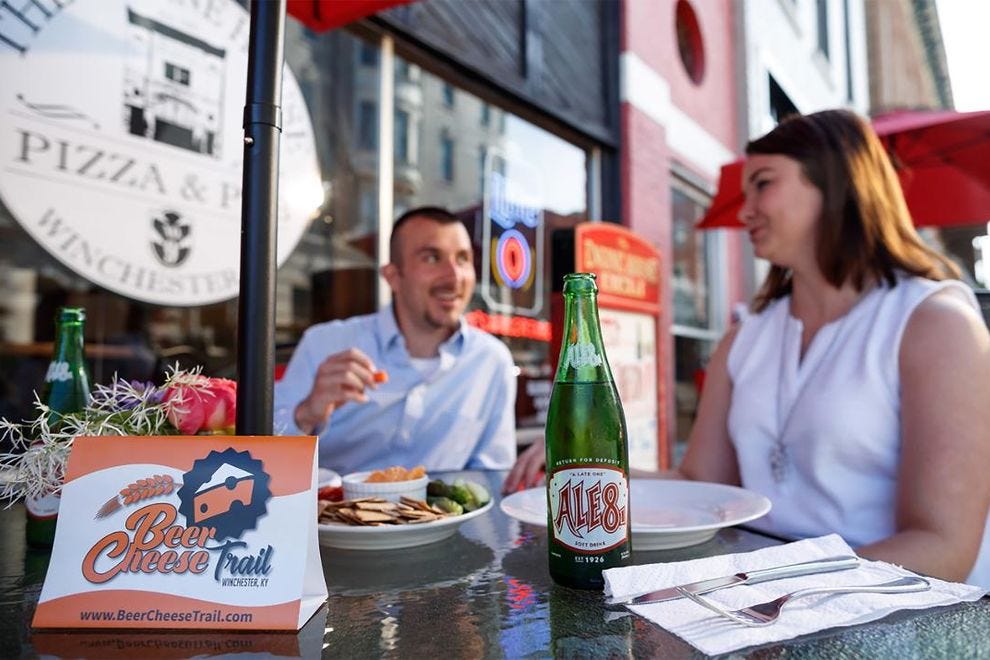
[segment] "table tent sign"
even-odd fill
[[[80,437],[74,442],[62,494],[58,525],[50,564],[33,622],[35,628],[143,628],[255,630],[298,630],[328,598],[320,557],[316,521],[316,441],[315,437],[171,436],[167,437]]]

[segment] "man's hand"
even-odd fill
[[[358,349],[353,348],[329,356],[318,367],[312,388],[308,396],[295,408],[295,421],[298,428],[304,433],[311,433],[323,425],[337,408],[348,401],[364,403],[368,400],[365,391],[367,387],[376,387],[380,379],[375,377],[375,369],[370,359]]]
[[[535,441],[520,454],[503,483],[502,494],[509,494],[522,489],[539,486],[544,483],[546,458],[545,451],[545,442],[543,438]]]

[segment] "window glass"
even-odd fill
[[[481,144],[483,145],[479,145],[478,152],[477,170],[478,172],[478,188],[479,194],[483,192],[485,184],[485,167],[488,156],[488,150],[487,145]]]
[[[374,45],[363,41],[358,48],[360,64],[366,66],[378,66],[378,48]]]
[[[324,203],[281,270],[277,281],[276,342],[293,342],[310,323],[376,309],[378,208],[378,153],[356,140],[359,108],[377,114],[379,76],[377,48],[339,30],[317,35],[307,31],[294,21],[287,21],[286,59],[303,93],[313,125],[323,182]],[[0,202],[0,346],[0,415],[19,420],[32,414],[33,389],[40,390],[51,352],[56,309],[63,304],[86,307],[86,351],[94,382],[105,383],[116,373],[128,379],[161,381],[168,365],[201,366],[207,374],[234,377],[236,361],[237,299],[195,307],[169,307],[139,302],[100,288],[61,265],[34,241]],[[173,84],[189,85],[191,73],[186,67],[166,62],[161,75]],[[281,200],[291,194],[283,188]]]
[[[409,154],[408,143],[409,113],[401,110],[396,110],[394,124],[394,134],[395,146],[394,153],[397,163],[404,164],[408,163]]]
[[[505,326],[488,328],[507,343],[521,369],[519,419],[523,424],[540,425],[553,367],[548,362],[549,342],[532,329],[549,322],[550,270],[550,234],[554,228],[572,226],[586,218],[586,151],[397,57],[394,116],[394,208],[387,212],[392,217],[413,205],[434,204],[448,207],[465,220],[475,242],[479,284],[471,310],[507,318]],[[294,250],[279,270],[276,285],[276,361],[284,362],[304,330],[314,323],[371,312],[378,308],[379,167],[380,55],[378,47],[339,29],[318,35],[288,20],[285,47],[286,61],[298,82],[312,120],[322,182],[322,202]],[[63,304],[86,307],[87,354],[95,382],[107,382],[115,372],[127,379],[161,380],[168,365],[201,366],[208,375],[236,376],[237,299],[195,307],[169,307],[142,303],[99,288],[62,266],[29,237],[0,202],[0,342],[0,415],[17,419],[31,415],[32,389],[40,388],[50,356],[56,309]],[[485,200],[497,175],[508,183],[506,190],[539,211],[546,238],[539,253],[533,240],[533,261],[545,266],[528,284],[543,302],[525,313],[493,309],[489,301],[510,298],[514,293],[493,280],[486,298],[481,292]],[[176,65],[166,74],[171,83],[188,84],[190,74]],[[280,199],[291,198],[291,190],[282,189]],[[478,120],[488,113],[486,125]]]
[[[828,20],[828,0],[816,0],[817,46],[819,51],[827,58],[829,57]]]
[[[718,331],[713,325],[712,265],[715,261],[712,254],[715,239],[712,233],[695,229],[695,225],[702,216],[709,199],[700,192],[675,176],[672,192],[672,251],[671,255],[675,346],[675,403],[676,425],[675,461],[682,453],[696,413],[708,358],[717,341]]]
[[[454,141],[448,135],[444,134],[440,136],[441,146],[441,157],[440,161],[441,173],[441,178],[446,182],[454,182]]]
[[[673,317],[676,324],[705,328],[709,325],[708,263],[706,249],[710,234],[695,230],[694,226],[704,213],[697,200],[675,187],[672,192],[672,229],[673,233],[672,250],[673,299],[674,303]]]
[[[377,146],[377,136],[378,132],[377,117],[377,102],[373,100],[360,100],[358,107],[358,145],[361,149],[368,150],[374,150]]]
[[[287,24],[286,59],[299,80],[312,117],[323,174],[325,199],[318,215],[279,273],[277,284],[277,343],[292,344],[310,324],[377,310],[377,252],[379,216],[378,199],[378,130],[380,71],[379,47],[338,29],[320,34],[311,33],[290,20]],[[288,349],[276,359],[284,362]],[[363,66],[351,65],[357,58]]]
[[[478,282],[468,319],[488,321],[486,328],[507,343],[520,370],[517,405],[517,423],[521,426],[542,426],[554,366],[549,364],[549,340],[538,337],[540,328],[549,328],[551,281],[550,263],[551,235],[556,228],[568,228],[587,218],[587,161],[585,151],[526,121],[447,82],[415,65],[409,83],[396,86],[395,115],[409,115],[409,164],[403,167],[396,157],[395,206],[398,211],[422,205],[439,205],[450,209],[465,221],[473,237]],[[499,284],[491,260],[485,261],[486,230],[490,255],[492,239],[498,240],[485,216],[486,199],[491,205],[494,182],[505,183],[500,189],[507,198],[534,208],[542,231],[542,251],[537,259],[535,233],[529,228],[519,229],[527,240],[534,267],[532,281],[514,290]],[[513,300],[515,295],[520,305],[493,306],[492,301]],[[449,112],[430,112],[436,108],[449,106],[456,93],[457,102]]]

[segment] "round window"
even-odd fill
[[[703,78],[705,70],[705,61],[703,41],[697,14],[688,0],[678,0],[676,4],[676,32],[678,48],[681,61],[690,79],[696,84],[700,84]]]

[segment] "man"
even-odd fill
[[[306,331],[275,390],[275,430],[280,433],[319,435],[319,464],[343,474],[395,465],[411,468],[422,463],[430,472],[468,468],[508,469],[515,458],[514,406],[516,389],[513,360],[506,346],[490,335],[467,325],[462,317],[476,284],[472,245],[467,230],[457,217],[439,207],[422,207],[405,212],[393,225],[390,241],[390,263],[380,268],[393,293],[393,303],[374,314],[316,325]]]

